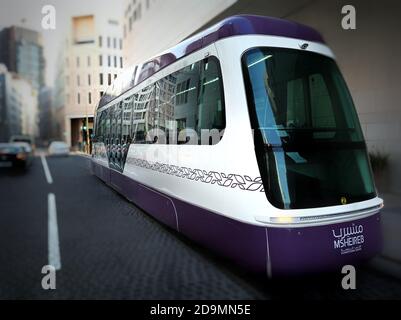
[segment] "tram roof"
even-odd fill
[[[186,56],[211,44],[221,39],[242,35],[267,35],[292,38],[315,42],[324,43],[321,34],[312,28],[292,21],[271,17],[252,15],[236,15],[225,19],[209,28],[196,34],[157,56],[140,65],[130,67],[117,78],[101,99],[99,103],[100,108],[118,96],[139,84],[153,75],[165,67]]]

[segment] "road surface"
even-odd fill
[[[255,277],[160,224],[103,183],[89,172],[89,159],[77,154],[62,158],[36,157],[32,166],[26,173],[2,168],[0,174],[0,299],[285,299],[292,297],[319,299],[372,299],[401,298],[401,281],[367,266],[357,269],[357,290],[343,290],[341,286],[341,274],[335,274],[290,280],[269,281]],[[56,290],[43,290],[41,268],[50,262],[57,265]]]

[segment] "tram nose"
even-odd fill
[[[315,226],[300,228],[268,228],[270,259],[273,275],[291,275],[320,272],[332,271],[336,271],[348,264],[355,265],[372,258],[381,251],[382,243],[382,237],[380,225],[380,213],[379,212],[368,217],[352,221],[345,222],[321,226]]]

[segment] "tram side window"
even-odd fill
[[[176,78],[172,77],[166,77],[156,82],[155,87],[154,101],[155,105],[155,115],[157,119],[156,128],[161,129],[165,133],[165,137],[168,141],[168,135],[170,130],[174,130],[173,124],[174,118],[174,105]],[[166,143],[166,141],[161,141],[158,143]]]
[[[136,94],[133,105],[132,120],[132,135],[135,143],[169,143],[176,144],[185,143],[189,140],[192,144],[202,144],[202,130],[218,130],[217,139],[207,139],[205,144],[215,144],[219,142],[221,136],[220,131],[225,128],[225,115],[222,82],[219,64],[216,58],[212,57],[192,64],[159,80],[143,89]],[[146,141],[147,133],[153,129],[158,129],[164,132],[165,140],[159,139],[152,141]],[[186,129],[186,140],[179,132]],[[197,140],[191,135],[191,130],[197,134]],[[176,137],[170,137],[169,134],[176,134]]]
[[[95,135],[96,139],[98,139],[102,136],[101,135],[100,121],[101,115],[102,113],[100,112],[96,114],[95,131]]]
[[[102,113],[101,125],[102,135],[102,140],[104,143],[107,137],[107,124],[108,110],[104,110]]]
[[[222,80],[217,60],[214,58],[204,59],[201,71],[201,85],[198,103],[198,122],[197,131],[200,139],[201,130],[210,130],[214,129],[221,130],[225,129],[225,120],[223,95]]]
[[[198,101],[200,84],[201,68],[201,62],[196,62],[172,74],[172,78],[174,79],[174,84],[172,87],[172,96],[170,100],[171,109],[170,118],[166,119],[170,127],[177,128],[177,139],[173,141],[178,144],[187,142],[180,136],[180,132],[185,129],[187,130],[188,140],[191,135],[190,129],[196,131],[198,124]],[[169,78],[167,77],[159,81],[165,81]],[[197,143],[198,141],[192,141],[191,142]]]
[[[116,113],[115,117],[116,121],[116,126],[115,139],[114,144],[118,145],[121,144],[122,128],[122,103],[121,101],[116,103]]]
[[[105,113],[105,111],[104,111],[97,113],[96,122],[96,132],[95,130],[96,139],[99,141],[103,141],[103,135],[104,135],[102,123]]]
[[[110,143],[111,135],[111,129],[112,111],[112,107],[108,108],[105,118],[105,143],[108,144]]]
[[[205,143],[202,139],[202,130],[211,135],[210,130],[216,129],[218,133],[225,128],[225,124],[224,103],[222,85],[222,79],[217,58],[211,57],[190,65],[158,81],[157,87],[161,89],[160,98],[155,100],[159,107],[159,127],[162,129],[168,129],[177,128],[177,135],[184,129],[192,129],[196,132],[198,141],[191,140],[192,143],[198,144]],[[206,144],[215,144],[219,142],[220,137],[218,134],[217,139],[206,139]],[[172,143],[185,143],[187,140],[181,141],[177,139]],[[185,133],[192,139],[190,130],[189,130]],[[170,138],[169,143],[173,142]],[[167,131],[167,135],[171,131]]]
[[[110,142],[111,144],[115,144],[116,143],[117,133],[117,106],[115,105],[114,104],[111,108],[111,116],[110,114],[111,120],[111,127]]]
[[[156,123],[157,119],[154,100],[155,98],[155,83],[144,88],[137,93],[133,97],[132,120],[132,139],[134,143],[141,144],[147,143],[146,136],[148,132],[156,127]]]
[[[132,116],[133,100],[134,96],[130,96],[132,97],[127,98],[123,101],[123,105],[122,130],[122,137],[123,143],[130,143],[132,138],[131,134],[132,130],[131,131],[132,123]]]

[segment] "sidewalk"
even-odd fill
[[[76,155],[83,156],[89,158],[91,158],[91,155],[87,153],[80,151],[71,151],[70,154],[72,155]]]
[[[401,279],[401,194],[395,194],[385,193],[379,195],[384,201],[384,207],[381,212],[383,239],[383,249],[381,255],[374,259],[371,264],[372,266],[381,271]]]

